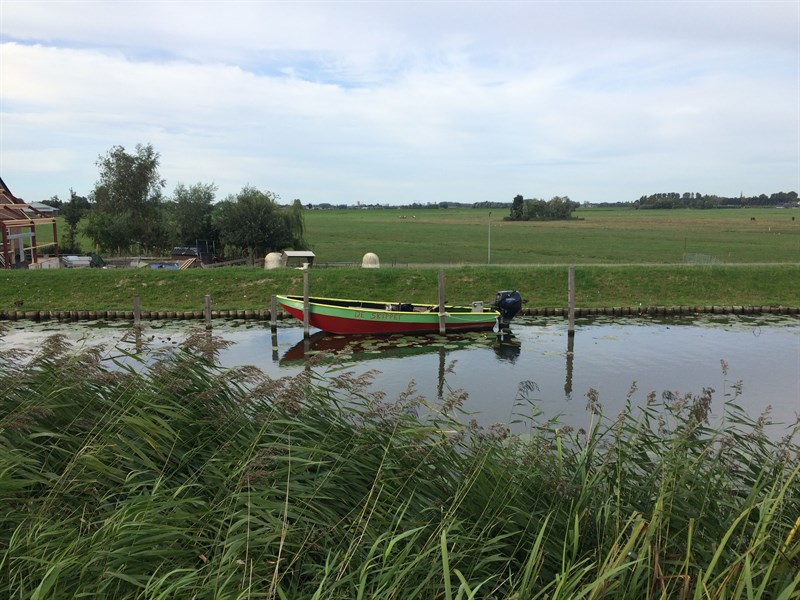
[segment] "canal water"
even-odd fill
[[[636,386],[630,402],[644,405],[648,394],[701,394],[704,388],[714,388],[712,408],[718,415],[723,401],[741,381],[741,393],[737,401],[753,418],[769,409],[774,433],[795,422],[800,414],[800,320],[795,316],[730,316],[710,315],[661,320],[602,316],[577,322],[575,336],[570,340],[563,317],[525,317],[514,321],[512,335],[501,338],[490,332],[440,336],[344,337],[317,332],[304,341],[302,327],[283,324],[273,338],[267,323],[248,321],[214,321],[212,334],[231,343],[216,358],[221,366],[254,365],[273,378],[294,375],[310,367],[325,379],[349,370],[356,376],[368,371],[378,371],[371,389],[385,391],[388,402],[402,394],[413,380],[416,393],[434,405],[445,400],[452,391],[463,390],[468,394],[462,406],[481,424],[512,423],[537,411],[542,419],[555,417],[578,428],[589,423],[586,392],[595,389],[605,417],[612,418],[623,409],[632,386]],[[204,328],[196,322],[177,321],[145,323],[137,338],[130,323],[88,323],[24,322],[4,323],[0,329],[0,351],[15,348],[37,348],[48,335],[65,334],[77,347],[104,345],[110,358],[113,346],[133,351],[145,345],[154,350],[177,345],[192,331]]]

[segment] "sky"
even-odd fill
[[[628,202],[653,193],[668,192],[746,196],[800,190],[800,1],[445,1],[276,2],[258,1],[74,1],[0,0],[0,175],[14,194],[29,201],[90,194],[98,178],[97,159],[118,144],[133,153],[137,144],[151,144],[158,153],[167,197],[177,184],[214,183],[219,201],[249,185],[278,194],[282,203],[381,204],[511,201],[518,193],[529,199],[568,196],[576,202]]]

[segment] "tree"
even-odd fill
[[[547,205],[545,201],[541,199],[529,199],[524,201],[523,220],[543,220],[547,218]]]
[[[524,200],[523,196],[518,194],[514,198],[511,207],[510,215],[510,219],[514,221],[521,220],[523,219],[524,207]]]
[[[122,146],[114,146],[105,155],[98,158],[99,177],[92,195],[94,206],[89,218],[86,232],[100,248],[117,253],[125,252],[135,243],[144,251],[154,250],[163,245],[165,232],[162,223],[161,203],[162,189],[165,184],[158,173],[159,155],[150,144],[144,146],[137,144],[135,154],[128,154]]]
[[[90,204],[87,198],[77,194],[74,190],[70,189],[70,200],[66,202],[61,203],[60,212],[67,224],[67,231],[61,246],[62,252],[80,252],[81,250],[76,242],[78,224],[90,208]]]
[[[212,222],[213,204],[217,188],[213,183],[209,184],[197,183],[188,187],[183,184],[178,184],[173,194],[174,237],[177,244],[194,246],[198,240],[219,240],[219,232]]]
[[[578,205],[577,203],[571,201],[568,196],[560,197],[556,196],[547,202],[546,214],[546,218],[556,220],[564,220],[572,218],[572,213]]]
[[[288,247],[302,249],[306,247],[303,237],[304,224],[301,203],[296,199],[291,207],[281,207],[277,202],[277,196],[269,191],[262,192],[251,186],[246,186],[235,196],[230,196],[217,205],[212,219],[220,232],[220,238],[226,248],[226,254],[229,247],[245,252],[251,265],[255,264],[255,257],[270,251],[279,251]]]

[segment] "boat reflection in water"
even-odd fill
[[[444,394],[444,382],[447,369],[447,354],[462,350],[493,349],[498,359],[514,363],[520,354],[520,343],[508,330],[501,335],[484,332],[449,333],[445,336],[436,334],[379,336],[361,335],[335,335],[320,331],[298,342],[284,353],[279,361],[280,365],[290,365],[304,362],[311,358],[324,364],[336,361],[343,363],[358,363],[375,359],[383,360],[433,354],[438,355],[438,395],[441,400]]]
[[[498,358],[514,362],[520,353],[520,344],[509,331],[499,335],[477,332],[449,333],[445,336],[432,334],[422,335],[395,335],[391,336],[351,335],[335,335],[320,331],[298,342],[286,351],[280,359],[280,364],[290,364],[303,361],[313,356],[323,361],[359,362],[372,359],[402,358],[412,356],[439,353],[441,349],[446,353],[461,350],[493,348]]]

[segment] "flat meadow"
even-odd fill
[[[461,209],[387,209],[305,210],[306,239],[317,258],[312,275],[312,295],[436,301],[436,268],[447,267],[447,299],[456,303],[492,299],[497,289],[518,288],[531,307],[566,306],[566,265],[577,265],[577,305],[585,307],[611,306],[686,305],[800,306],[800,210],[770,208],[717,210],[651,210],[580,208],[571,221],[505,222],[506,210]],[[302,274],[292,268],[266,271],[259,266],[179,271],[142,269],[6,271],[0,283],[0,310],[129,310],[132,296],[140,295],[144,310],[200,310],[203,295],[210,294],[217,309],[264,309],[273,293],[302,293]],[[381,270],[358,268],[366,251],[379,255]]]
[[[320,262],[359,262],[365,252],[377,253],[383,264],[496,264],[513,265],[592,264],[673,264],[689,262],[754,263],[796,263],[800,254],[800,210],[772,208],[697,210],[649,210],[585,208],[576,209],[573,220],[513,222],[503,220],[509,211],[500,209],[451,208],[447,209],[413,209],[309,210],[305,212],[306,237]]]

